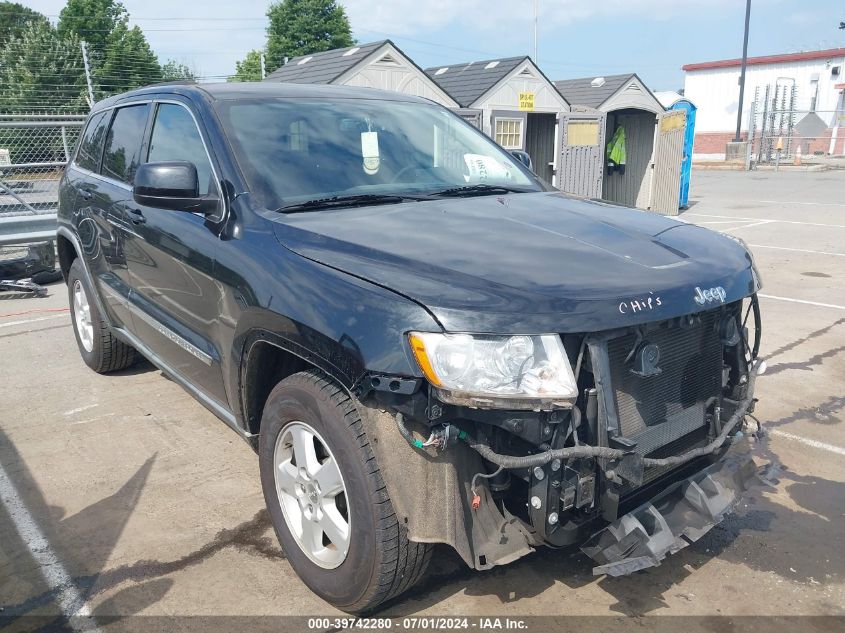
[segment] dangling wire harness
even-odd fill
[[[473,510],[477,510],[480,506],[481,502],[481,498],[477,491],[477,482],[479,478],[490,479],[496,476],[505,469],[501,466],[494,472],[488,474],[479,472],[474,475],[471,481],[471,491],[473,495],[471,506]]]
[[[439,450],[445,449],[448,444],[457,442],[459,440],[466,440],[468,436],[465,432],[452,425],[446,424],[441,425],[433,429],[430,434],[428,439],[424,442],[415,438],[409,429],[405,426],[403,414],[397,412],[395,417],[398,429],[406,441],[412,446],[419,449],[423,449],[432,446]]]

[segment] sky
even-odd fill
[[[541,69],[551,80],[636,72],[652,90],[675,90],[683,87],[682,64],[741,56],[745,3],[741,0],[539,0],[538,58]],[[361,43],[390,38],[422,68],[532,53],[534,49],[534,0],[340,0],[350,19],[354,37]],[[140,25],[162,62],[172,58],[190,66],[199,77],[223,77],[234,72],[235,62],[252,49],[264,46],[268,0],[205,0],[201,3],[175,0],[123,0],[134,24]],[[837,27],[845,18],[844,0],[752,0],[749,56],[845,47],[845,31]],[[17,0],[56,20],[65,0]],[[196,18],[198,5],[204,18]]]

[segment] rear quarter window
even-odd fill
[[[74,162],[79,167],[94,172],[98,172],[111,111],[107,110],[93,115],[89,120],[80,142],[76,157]]]

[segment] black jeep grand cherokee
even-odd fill
[[[448,543],[476,570],[507,563],[542,545],[579,545],[597,561],[596,573],[622,574],[654,564],[702,535],[731,509],[754,471],[741,430],[753,402],[760,324],[756,293],[761,285],[750,254],[741,242],[702,228],[646,213],[565,195],[547,186],[485,136],[443,108],[421,99],[362,89],[269,84],[149,87],[97,103],[61,185],[58,243],[79,349],[86,364],[99,373],[126,368],[140,352],[257,448],[266,504],[287,558],[306,584],[330,603],[351,612],[366,611],[412,586],[423,574],[434,543]]]

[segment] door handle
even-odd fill
[[[94,196],[93,192],[88,189],[84,188],[80,188],[80,194],[83,199],[87,200],[91,200]]]
[[[130,220],[134,224],[142,224],[146,223],[146,219],[139,209],[129,208],[126,210]]]

